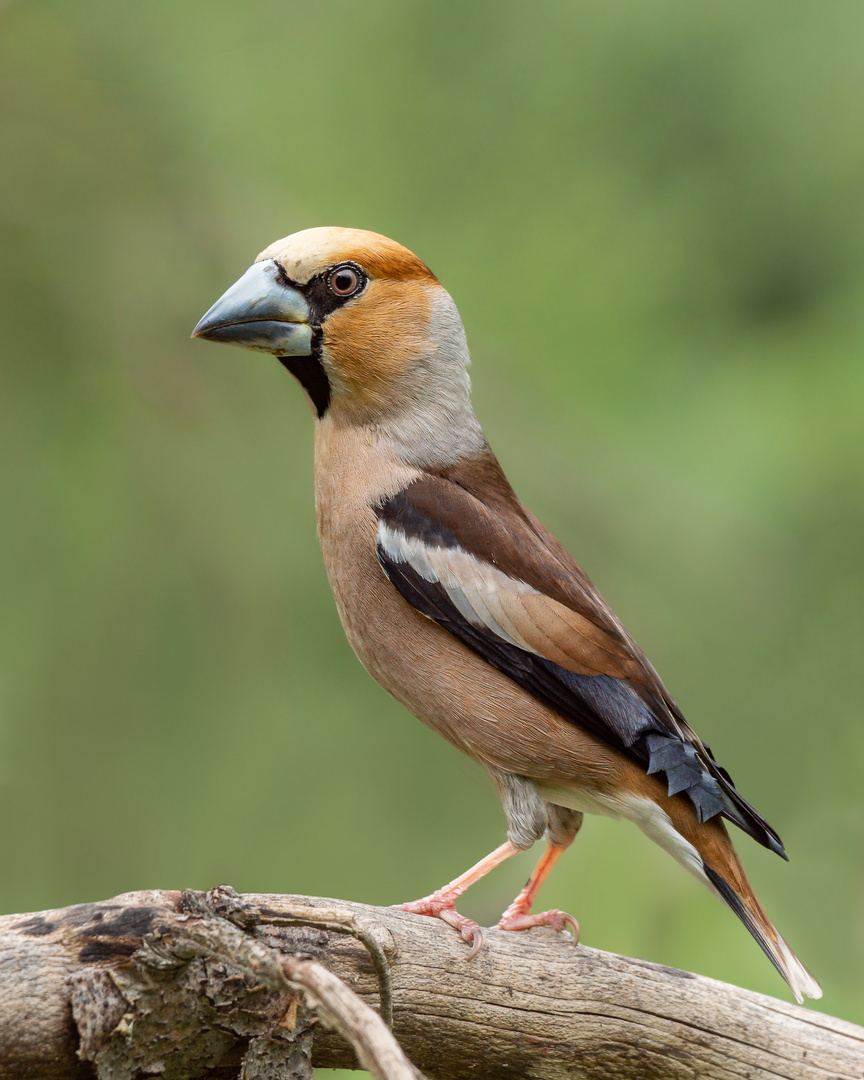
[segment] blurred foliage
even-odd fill
[[[399,239],[426,260],[458,301],[473,349],[477,411],[517,490],[574,551],[658,667],[693,724],[788,843],[789,866],[741,838],[740,848],[760,895],[789,941],[825,986],[824,1011],[860,1020],[864,1012],[864,741],[860,705],[864,515],[864,138],[861,4],[626,2],[369,3],[202,0],[17,2],[0,9],[2,394],[2,714],[0,718],[1,910],[36,910],[156,886],[306,892],[387,904],[425,894],[501,842],[504,822],[492,787],[477,768],[403,712],[364,673],[344,642],[317,549],[312,503],[311,422],[301,392],[274,361],[188,338],[198,317],[271,239],[319,223],[371,228]],[[586,943],[698,971],[784,997],[775,973],[734,916],[630,826],[591,819],[541,898],[578,914]],[[532,855],[484,880],[464,902],[465,912],[490,922],[524,881]]]

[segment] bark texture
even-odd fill
[[[518,934],[489,931],[479,956],[466,963],[466,947],[452,930],[432,919],[343,901],[294,896],[240,895],[224,886],[208,893],[148,891],[55,911],[0,917],[0,1080],[123,1079],[156,1075],[171,1080],[238,1078],[245,1080],[308,1080],[312,1066],[363,1067],[385,1080],[407,1080],[421,1073],[432,1080],[503,1080],[530,1077],[540,1080],[852,1080],[864,1079],[864,1028],[693,974],[572,944],[547,928]],[[377,1014],[392,1013],[394,1040]]]

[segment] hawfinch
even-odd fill
[[[797,1000],[821,997],[820,988],[780,937],[750,886],[726,829],[724,818],[785,859],[781,838],[742,796],[688,724],[652,666],[564,546],[517,500],[471,408],[466,337],[454,302],[425,264],[403,246],[375,233],[341,228],[313,228],[273,243],[201,319],[193,335],[273,354],[303,386],[315,416],[315,480],[317,524],[327,572],[347,638],[370,674],[412,713],[486,768],[501,794],[508,825],[508,840],[474,867],[436,892],[401,909],[442,919],[460,931],[475,953],[482,941],[480,927],[455,911],[457,897],[489,870],[545,836],[546,851],[525,887],[503,914],[497,928],[512,931],[542,925],[579,932],[574,919],[560,910],[531,914],[532,902],[553,866],[575,837],[585,812],[628,818],[719,896],[738,916],[788,983]]]

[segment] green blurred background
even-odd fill
[[[503,814],[484,774],[391,701],[362,670],[343,638],[318,551],[312,503],[312,423],[300,388],[267,358],[188,338],[195,321],[271,240],[307,226],[337,223],[385,232],[418,252],[456,298],[470,336],[477,411],[517,491],[572,549],[656,664],[693,725],[788,844],[789,866],[741,836],[740,848],[757,890],[785,936],[825,987],[824,1011],[859,1021],[864,1015],[864,729],[861,722],[864,433],[864,10],[856,0],[790,5],[787,0],[412,3],[270,0],[17,2],[0,8],[2,306],[2,671],[0,675],[0,911],[34,910],[155,886],[304,892],[385,904],[425,895],[503,840]],[[591,818],[541,899],[576,913],[585,943],[701,972],[782,997],[786,990],[747,932],[724,907],[630,826]],[[466,897],[465,912],[491,922],[528,876],[530,854],[499,870]]]

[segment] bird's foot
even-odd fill
[[[526,910],[517,901],[504,912],[495,929],[514,931],[526,930],[536,926],[548,926],[558,931],[565,931],[569,928],[572,932],[575,945],[579,940],[579,926],[574,917],[565,912],[555,909],[533,914]]]
[[[458,913],[455,908],[455,898],[444,893],[435,893],[422,899],[392,906],[397,910],[438,918],[457,930],[465,941],[472,947],[466,959],[471,960],[481,948],[484,938],[482,929],[477,923]]]

